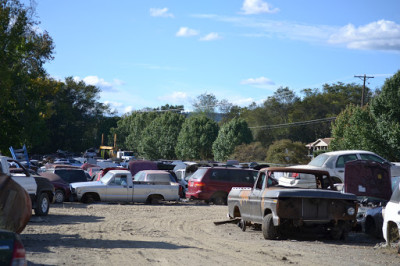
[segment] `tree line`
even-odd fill
[[[221,160],[235,158],[245,161],[265,161],[279,163],[302,163],[308,160],[305,144],[326,137],[334,137],[331,149],[364,149],[374,151],[391,160],[400,160],[400,110],[398,106],[400,94],[400,76],[399,72],[385,82],[383,86],[373,92],[367,87],[365,93],[365,107],[360,107],[363,86],[353,83],[324,84],[321,88],[305,88],[298,94],[287,87],[280,87],[260,104],[253,103],[246,107],[237,106],[224,99],[219,100],[211,93],[200,94],[193,104],[194,111],[186,114],[183,106],[165,105],[158,108],[146,108],[119,116],[112,112],[109,106],[99,102],[100,89],[69,77],[61,81],[50,78],[43,65],[53,59],[54,42],[46,31],[38,31],[33,8],[24,6],[17,0],[0,0],[0,114],[0,152],[7,155],[9,146],[20,147],[25,143],[31,153],[51,153],[59,149],[80,153],[87,148],[100,146],[102,133],[107,137],[104,144],[113,145],[114,134],[117,134],[117,148],[136,151],[137,156],[150,159]]]

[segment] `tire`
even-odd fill
[[[262,224],[262,232],[265,239],[271,240],[275,239],[279,236],[278,232],[277,227],[274,226],[273,221],[273,217],[272,213],[270,213],[265,216],[264,216]]]
[[[87,204],[91,204],[95,202],[93,195],[89,194],[85,195],[82,199],[82,202]]]
[[[227,205],[227,199],[226,195],[220,194],[216,194],[218,195],[214,196],[212,200],[215,205]]]
[[[241,219],[238,224],[238,225],[244,233],[246,230],[246,222],[242,219]]]
[[[63,191],[59,189],[55,191],[55,203],[63,203],[65,200],[65,195]]]
[[[36,207],[34,210],[36,215],[39,216],[45,216],[48,214],[50,205],[49,197],[47,193],[41,193],[38,198]]]
[[[390,222],[389,224],[388,222],[388,235],[387,239],[388,243],[394,243],[398,241],[399,241],[399,233],[398,228],[396,224]]]
[[[339,223],[332,228],[330,234],[331,238],[334,240],[346,240],[348,236],[349,232],[349,224],[343,221],[339,221]]]
[[[160,204],[163,199],[163,197],[159,195],[152,195],[152,197],[151,195],[147,201],[148,203],[152,205],[156,205]]]

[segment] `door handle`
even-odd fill
[[[339,173],[343,173],[345,171],[343,170],[338,170]]]

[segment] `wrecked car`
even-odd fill
[[[232,188],[228,196],[228,205],[229,217],[233,219],[240,219],[239,224],[243,231],[250,225],[261,226],[262,232],[265,239],[276,239],[282,237],[290,236],[290,233],[309,229],[313,232],[319,230],[330,235],[334,239],[345,239],[356,221],[357,205],[357,199],[354,194],[337,192],[327,171],[303,169],[279,167],[261,169],[253,188]],[[293,176],[293,173],[300,174],[314,175],[314,188],[300,188],[293,186],[287,186],[278,182],[281,177]]]

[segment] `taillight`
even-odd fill
[[[205,185],[205,183],[201,182],[193,182],[192,185],[194,187],[198,187],[198,188],[206,186]]]
[[[25,266],[27,265],[26,258],[26,254],[25,249],[21,241],[17,239],[16,239],[14,243],[14,247],[12,261],[11,265],[14,266]]]
[[[299,179],[300,178],[299,173],[292,173],[292,178],[297,179]]]

